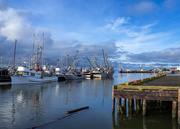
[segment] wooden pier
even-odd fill
[[[115,110],[115,99],[117,99],[117,109],[118,113],[123,113],[124,107],[123,109],[123,105],[125,104],[121,105],[121,99],[124,98],[123,100],[129,99],[129,106],[131,107],[133,101],[132,100],[132,99],[136,99],[136,103],[134,105],[138,111],[140,105],[139,104],[139,100],[142,100],[142,114],[145,115],[146,115],[146,101],[151,100],[155,100],[159,102],[166,101],[172,101],[172,117],[175,118],[178,116],[178,124],[180,124],[180,76],[171,76],[163,75],[159,75],[157,76],[156,76],[139,80],[133,80],[130,82],[125,83],[117,85],[114,85],[112,91],[112,111],[114,114]]]

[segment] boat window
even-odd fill
[[[22,71],[18,71],[17,74],[19,75],[23,75],[25,73]]]
[[[24,75],[29,75],[29,72],[24,72]]]
[[[31,76],[35,76],[35,73],[31,73]]]

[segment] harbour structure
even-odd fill
[[[139,110],[140,106],[140,99],[142,102],[142,114],[145,115],[146,115],[146,111],[147,101],[152,100],[154,100],[158,102],[167,101],[171,101],[172,103],[172,117],[175,118],[178,116],[178,124],[180,124],[180,81],[180,76],[178,76],[172,75],[174,76],[167,75],[163,74],[165,75],[158,75],[153,77],[137,80],[132,79],[130,82],[125,83],[117,85],[114,85],[112,89],[112,111],[114,114],[115,110],[115,99],[117,99],[117,112],[119,113],[123,113],[124,108],[126,99],[128,99],[130,107],[129,107],[130,109],[133,104],[133,102],[135,102],[134,105],[136,108],[136,110]],[[121,105],[121,101],[123,101],[123,105]],[[137,101],[131,101],[135,99]]]

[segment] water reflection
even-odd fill
[[[57,82],[44,84],[22,85],[16,85],[1,87],[0,85],[0,128],[29,128],[42,123],[46,122],[51,121],[65,115],[65,112],[69,110],[75,109],[80,107],[89,106],[91,109],[83,113],[78,117],[72,117],[71,125],[69,123],[70,119],[68,119],[67,126],[65,121],[60,123],[62,128],[74,128],[75,125],[77,128],[81,128],[84,123],[84,128],[89,128],[108,127],[112,128],[112,117],[111,113],[112,97],[112,85],[117,84],[123,83],[128,81],[132,78],[141,78],[140,74],[123,74],[115,73],[114,78],[110,79],[105,79],[83,80],[78,80]],[[118,119],[123,121],[127,119],[130,115],[128,110],[128,115]],[[93,123],[94,126],[86,126],[90,123]],[[54,126],[50,125],[55,128],[60,127],[55,124]],[[120,125],[121,123],[116,122]],[[147,74],[143,76],[148,76]]]
[[[133,128],[134,129],[141,129],[139,128],[145,129],[160,128],[175,129],[179,129],[180,127],[177,122],[177,119],[172,118],[171,116],[171,112],[168,111],[168,107],[170,110],[172,109],[167,106],[169,105],[164,106],[164,109],[157,108],[160,106],[153,106],[153,108],[149,109],[149,112],[147,116],[143,116],[142,113],[142,111],[138,112],[135,112],[135,110],[133,110],[134,109],[133,106],[130,106],[130,100],[126,100],[126,113],[124,114],[119,113],[115,114],[113,112],[112,117],[112,125],[113,129],[120,129],[118,128],[127,129],[125,128],[129,129]],[[132,111],[131,110],[132,108]]]

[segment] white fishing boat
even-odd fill
[[[59,68],[55,68],[55,73],[58,78],[58,81],[66,80],[66,78],[64,76],[65,72],[66,73],[65,69],[61,68],[57,67]]]
[[[80,72],[76,70],[69,70],[68,72],[64,74],[64,76],[66,79],[67,80],[71,80],[84,79],[87,77]]]
[[[55,76],[45,76],[43,75],[43,71],[38,71],[33,69],[27,68],[29,67],[19,66],[15,74],[11,76],[12,84],[24,84],[39,83],[43,83],[56,81],[59,79]]]
[[[93,79],[94,78],[106,78],[107,76],[107,75],[102,68],[101,70],[98,69],[96,70],[92,70]]]

